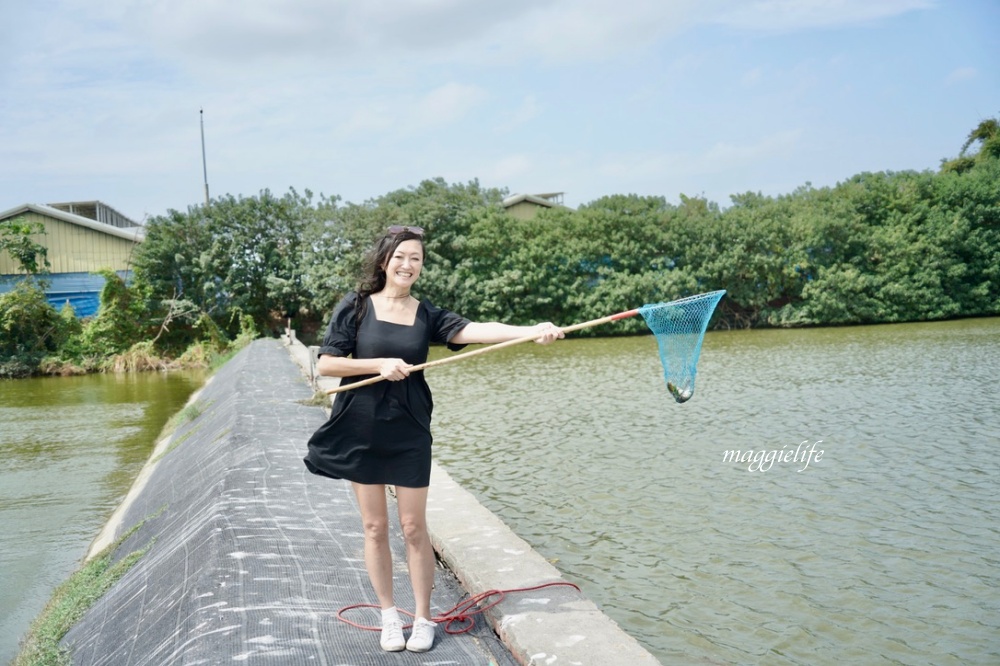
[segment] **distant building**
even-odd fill
[[[88,201],[84,202],[50,203],[46,206],[55,209],[121,228],[133,228],[142,226],[100,201]]]
[[[98,312],[99,296],[105,279],[93,272],[103,269],[111,269],[127,280],[130,276],[131,257],[136,247],[145,238],[145,229],[117,211],[98,201],[42,205],[26,204],[0,212],[0,222],[22,216],[27,222],[42,223],[46,233],[33,236],[33,240],[47,248],[51,273],[43,277],[51,284],[46,292],[47,300],[59,309],[68,301],[80,317],[90,316]],[[0,293],[9,291],[24,275],[19,266],[4,250],[0,255]]]
[[[540,210],[547,208],[563,207],[563,192],[532,194],[518,194],[505,198],[502,203],[507,213],[519,219],[530,219],[536,216]]]

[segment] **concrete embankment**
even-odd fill
[[[656,664],[656,660],[574,588],[563,586],[510,595],[484,615],[469,634],[450,636],[440,629],[434,651],[424,654],[381,652],[377,635],[336,620],[339,608],[375,601],[365,574],[360,517],[349,484],[309,475],[301,462],[307,439],[326,417],[322,408],[308,404],[314,391],[292,358],[308,372],[309,354],[300,344],[256,341],[221,369],[184,409],[188,417],[157,450],[124,503],[95,544],[95,549],[134,528],[115,553],[119,559],[138,549],[147,549],[136,565],[97,602],[63,640],[75,664],[217,664],[222,662],[348,664]],[[564,580],[561,574],[439,469],[433,468],[428,516],[433,541],[445,565],[435,572],[434,613],[443,613],[465,598],[488,590],[526,588]],[[398,521],[391,510],[397,605],[413,609]],[[351,611],[347,617],[365,625],[377,625],[377,610],[364,608]]]

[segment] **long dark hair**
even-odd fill
[[[357,322],[361,320],[365,313],[367,297],[374,293],[381,291],[386,285],[387,278],[384,268],[388,260],[402,242],[410,240],[417,240],[425,254],[425,249],[422,235],[405,228],[396,234],[388,232],[378,239],[366,255],[357,287],[358,301]]]

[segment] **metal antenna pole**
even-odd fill
[[[206,209],[209,205],[209,187],[207,177],[207,167],[205,147],[204,122],[203,113],[203,109],[200,109],[201,139],[202,148],[203,166],[204,181],[205,203]]]

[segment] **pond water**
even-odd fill
[[[665,664],[836,664],[841,663],[1000,664],[1000,465],[997,454],[1000,441],[1000,318],[935,323],[797,330],[711,332],[704,341],[694,398],[677,405],[667,392],[652,336],[569,340],[549,346],[521,345],[426,371],[435,396],[435,455],[448,471]]]
[[[1000,318],[936,323],[798,330],[712,332],[705,337],[694,398],[677,405],[666,390],[653,337],[571,339],[548,346],[525,344],[426,371],[435,396],[435,455],[441,464],[665,664],[836,664],[841,663],[1000,664],[1000,524],[995,518],[1000,502],[1000,390]],[[203,374],[149,374],[0,381],[0,622],[0,664],[14,656],[18,639],[58,585],[73,571],[151,452],[162,426],[204,381]]]
[[[204,382],[204,371],[173,373],[109,374],[59,378],[53,377],[0,381],[0,535],[0,577],[0,663],[7,664],[16,654],[20,638],[50,598],[53,590],[80,566],[90,544],[123,498],[149,455],[164,424]]]

